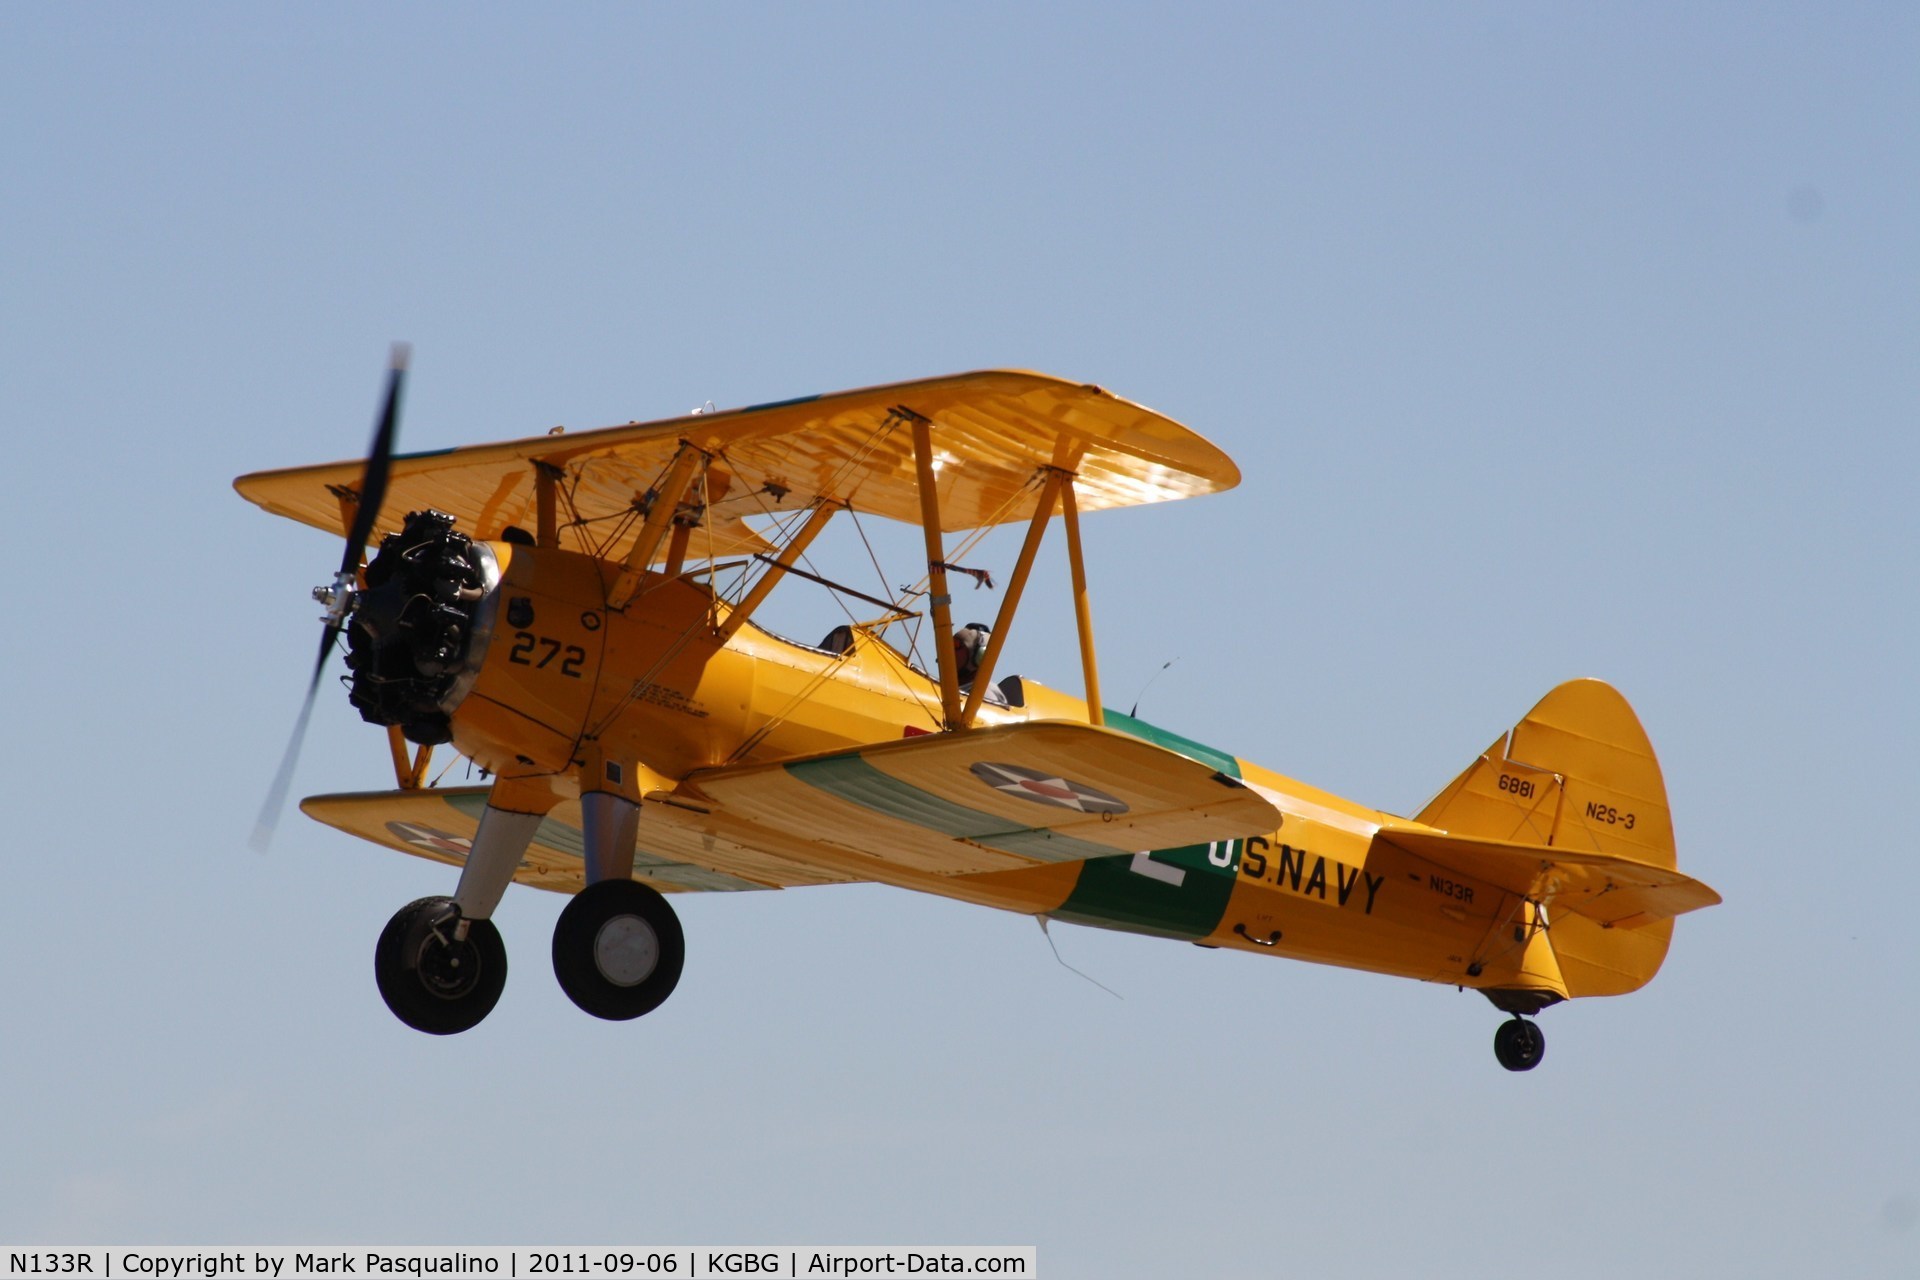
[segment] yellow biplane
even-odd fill
[[[1409,820],[1356,804],[1102,706],[1081,540],[1082,512],[1222,492],[1240,479],[1228,456],[1181,424],[1095,387],[1022,371],[972,373],[637,424],[408,455],[394,449],[405,361],[397,352],[368,459],[246,475],[235,488],[265,510],[348,537],[339,576],[315,594],[328,608],[308,699],[256,835],[262,840],[282,804],[319,678],[343,634],[352,705],[388,733],[396,789],[307,798],[304,812],[351,835],[461,868],[455,892],[403,906],[376,943],[377,985],[400,1020],[435,1035],[467,1030],[490,1012],[506,980],[506,952],[490,917],[512,881],[570,894],[551,943],[561,989],[591,1015],[628,1020],[656,1008],[679,981],[685,942],[667,895],[874,881],[1036,916],[1479,989],[1506,1014],[1494,1044],[1504,1067],[1529,1070],[1545,1048],[1532,1014],[1569,997],[1627,993],[1647,983],[1664,960],[1675,915],[1719,901],[1713,890],[1679,872],[1661,770],[1634,712],[1610,686],[1586,679],[1558,686]],[[1056,515],[1063,528],[1084,696],[1000,670],[1036,556]],[[804,553],[828,522],[867,516],[919,527],[926,552],[915,586],[866,594],[815,571]],[[953,580],[989,578],[956,538],[1005,524],[1025,527],[992,623],[954,626]],[[770,592],[796,579],[819,584],[848,606],[848,622],[813,645],[782,637],[755,622]],[[486,787],[428,785],[429,756],[445,743],[483,771]]]

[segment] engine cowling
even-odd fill
[[[480,672],[497,605],[498,567],[490,547],[454,530],[454,517],[429,509],[408,514],[400,531],[385,537],[368,567],[347,626],[350,700],[368,723],[400,727],[408,741],[433,746],[452,740],[451,715]]]

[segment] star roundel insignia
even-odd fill
[[[471,851],[471,843],[469,839],[419,824],[400,821],[389,821],[386,825],[388,831],[409,845],[440,855],[464,860]]]
[[[1024,800],[1091,814],[1115,815],[1128,812],[1129,807],[1124,801],[1086,784],[1066,779],[1054,774],[1009,764],[978,762],[970,766],[971,772],[985,784],[997,790]]]

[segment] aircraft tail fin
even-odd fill
[[[1664,780],[1649,740],[1624,696],[1600,680],[1575,680],[1556,687],[1420,812],[1417,821],[1453,835],[1543,849],[1543,864],[1559,859],[1601,868],[1610,860],[1675,871],[1677,860]],[[1605,918],[1612,913],[1575,908],[1554,913],[1549,937],[1570,996],[1620,994],[1642,987],[1660,968],[1671,938],[1673,912],[1658,911]],[[1695,888],[1693,906],[1719,900],[1705,885],[1676,876]]]

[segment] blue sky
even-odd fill
[[[0,388],[10,444],[9,883],[0,898],[0,1240],[1036,1243],[1047,1277],[1160,1275],[1911,1274],[1920,1256],[1913,838],[1916,335],[1920,333],[1920,23],[1906,6],[327,6],[73,6],[0,13]],[[1125,996],[1117,1001],[1057,966],[1032,921],[871,887],[681,900],[689,968],[671,1003],[635,1025],[594,1023],[559,995],[544,954],[559,898],[515,891],[498,917],[515,963],[500,1009],[475,1033],[441,1042],[400,1028],[373,991],[369,953],[389,913],[451,877],[291,816],[264,859],[243,843],[298,704],[335,543],[239,501],[233,475],[361,451],[390,339],[416,344],[403,440],[421,449],[1006,364],[1094,381],[1185,421],[1238,459],[1247,480],[1233,494],[1088,520],[1106,687],[1122,706],[1171,658],[1140,714],[1309,782],[1410,813],[1559,679],[1596,674],[1628,694],[1662,753],[1685,866],[1728,900],[1683,922],[1665,972],[1639,995],[1550,1010],[1546,1064],[1515,1078],[1491,1061],[1496,1013],[1473,994],[1061,926],[1062,956]],[[296,791],[383,786],[384,743],[329,691],[316,715]],[[1055,567],[1035,585],[1010,666],[1071,686],[1072,631]]]

